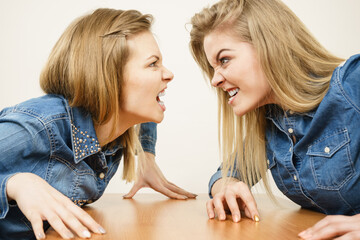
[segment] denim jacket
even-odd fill
[[[345,63],[334,70],[330,83],[330,88],[320,104],[315,110],[302,114],[273,110],[278,108],[274,105],[268,107],[267,119],[266,136],[266,149],[268,166],[278,188],[290,199],[303,207],[327,214],[340,214],[351,215],[360,213],[360,80],[360,55],[356,55],[348,59]],[[221,168],[213,175],[209,183],[209,193],[212,186],[221,176]],[[239,175],[234,175],[240,179]]]
[[[101,148],[97,139],[91,116],[81,108],[72,108],[62,96],[54,95],[45,95],[5,109],[0,112],[0,225],[0,239],[35,239],[30,223],[20,211],[16,204],[9,204],[6,193],[6,184],[8,179],[15,174],[21,172],[31,172],[43,178],[53,187],[68,197],[79,206],[94,202],[102,196],[106,187],[118,168],[123,152],[122,144],[117,144],[113,147],[105,150]],[[156,123],[145,123],[140,126],[140,141],[144,150],[155,154],[156,134]],[[45,221],[44,228],[50,227]]]

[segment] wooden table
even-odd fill
[[[217,219],[208,220],[205,204],[208,199],[206,194],[199,195],[196,200],[192,199],[186,200],[171,200],[159,194],[156,193],[152,194],[138,194],[132,199],[123,199],[121,194],[105,194],[100,200],[84,208],[93,218],[107,230],[107,234],[103,235],[93,234],[91,239],[132,239],[166,240],[187,239],[242,239],[251,240],[274,239],[278,240],[285,239],[298,239],[297,234],[301,231],[311,226],[326,215],[302,209],[296,205],[284,199],[278,199],[280,205],[274,205],[266,195],[255,195],[257,202],[260,215],[261,221],[256,223],[247,218],[242,218],[239,223],[233,223],[229,214],[226,221],[221,221]],[[47,240],[54,239],[62,239],[54,230],[50,229],[47,232]]]

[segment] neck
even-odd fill
[[[137,121],[137,118],[134,116],[130,116],[130,114],[127,114],[120,111],[118,119],[115,119],[115,118],[114,114],[110,119],[110,120],[103,124],[99,125],[94,125],[95,131],[99,142],[101,147],[102,147],[118,138],[120,136],[127,130],[131,127],[137,124],[141,123],[141,121]],[[113,126],[115,126],[115,129],[113,129]],[[114,125],[115,120],[116,124]]]

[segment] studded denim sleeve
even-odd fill
[[[155,148],[157,137],[157,124],[152,122],[147,122],[149,123],[142,123],[140,128],[139,139],[141,143],[142,147],[145,152],[149,152],[155,155]]]

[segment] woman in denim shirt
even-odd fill
[[[83,238],[89,238],[92,232],[102,234],[106,231],[79,207],[99,199],[116,171],[123,156],[124,164],[123,178],[128,182],[135,179],[135,153],[138,153],[140,170],[133,188],[125,197],[131,198],[141,187],[150,187],[172,198],[181,199],[192,198],[196,196],[181,189],[165,179],[154,160],[156,137],[156,124],[162,121],[164,115],[165,107],[159,97],[163,96],[168,83],[173,79],[173,74],[163,66],[160,50],[150,30],[152,19],[152,15],[144,15],[134,10],[127,11],[107,9],[98,9],[92,13],[76,20],[67,28],[54,47],[40,78],[40,85],[47,95],[7,108],[0,112],[0,239],[45,239],[45,231],[50,225],[65,239],[74,238],[74,233]],[[142,123],[137,131],[134,126]]]
[[[266,173],[269,168],[279,189],[292,200],[303,207],[331,215],[338,215],[325,218],[313,227],[299,234],[304,239],[325,239],[343,235],[347,239],[360,239],[360,161],[360,56],[356,55],[345,61],[332,55],[317,42],[294,13],[278,0],[223,0],[203,10],[192,18],[192,25],[190,45],[194,58],[217,90],[219,101],[219,129],[221,129],[223,161],[222,165],[212,177],[209,184],[209,191],[211,199],[207,204],[208,217],[213,218],[216,212],[220,220],[225,220],[225,210],[230,210],[234,223],[240,220],[240,210],[244,210],[246,216],[258,222],[259,214],[254,199],[249,188],[261,179],[270,194]]]

